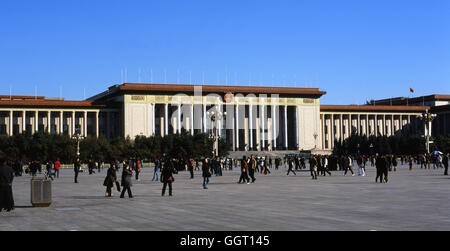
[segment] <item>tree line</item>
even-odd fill
[[[110,161],[115,159],[136,158],[150,160],[161,157],[164,153],[172,157],[182,159],[191,158],[212,157],[214,140],[207,134],[198,134],[192,135],[185,131],[180,134],[168,135],[164,137],[158,136],[136,136],[134,139],[121,137],[110,139],[103,136],[98,137],[88,137],[80,141],[80,160],[85,161],[92,159],[98,161]],[[0,154],[12,160],[21,159],[25,161],[37,160],[43,161],[60,159],[62,163],[72,163],[76,155],[76,151],[77,145],[76,140],[66,135],[44,133],[40,132],[32,135],[27,133],[10,136],[0,136]],[[229,147],[225,140],[219,139],[219,156],[227,156]]]
[[[372,136],[368,138],[364,136],[353,135],[343,141],[342,140],[336,141],[334,149],[334,154],[362,154],[366,155],[383,154],[409,155],[413,155],[426,153],[425,138],[419,135],[405,136],[397,137],[399,136],[377,136],[379,137]],[[442,135],[431,138],[433,142],[430,146],[430,152],[437,150],[446,153],[450,152],[450,135]]]

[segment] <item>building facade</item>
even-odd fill
[[[320,98],[327,93],[316,88],[256,87],[235,86],[143,84],[126,83],[112,86],[107,90],[84,101],[66,101],[62,99],[51,99],[43,97],[17,96],[0,96],[0,135],[12,135],[27,132],[31,133],[42,132],[65,134],[71,136],[78,132],[84,136],[129,137],[133,138],[138,135],[163,137],[169,134],[186,133],[216,133],[227,141],[231,151],[323,150],[332,150],[336,141],[348,138],[353,134],[370,136],[418,134],[422,128],[417,116],[438,106],[413,103],[406,106],[401,104],[387,105],[380,102],[375,105],[320,105]],[[446,120],[438,120],[439,128],[443,133],[448,132]],[[443,114],[448,114],[448,109],[443,102],[438,111]],[[213,119],[213,111],[217,118]]]

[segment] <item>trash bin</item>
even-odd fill
[[[50,179],[46,178],[33,178],[31,181],[31,204],[35,207],[47,207],[51,205],[52,201],[52,182]]]

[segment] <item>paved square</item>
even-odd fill
[[[30,176],[16,178],[13,185],[15,200],[17,208],[13,213],[2,212],[0,218],[0,230],[182,230],[201,230],[205,231],[218,230],[355,230],[450,230],[450,177],[442,175],[444,169],[430,170],[415,169],[411,172],[404,165],[396,172],[389,172],[389,184],[374,183],[375,171],[373,167],[368,167],[368,176],[364,177],[343,176],[343,172],[333,172],[332,176],[320,177],[317,181],[311,179],[308,172],[299,172],[296,177],[292,175],[287,176],[284,168],[266,176],[257,174],[255,184],[236,184],[239,176],[239,170],[225,171],[222,177],[212,177],[208,190],[202,189],[201,172],[196,171],[194,180],[190,180],[188,172],[180,172],[175,178],[173,197],[161,197],[161,182],[151,182],[153,168],[145,168],[141,175],[141,181],[135,182],[132,188],[135,199],[120,199],[116,190],[113,198],[104,198],[105,189],[102,185],[106,173],[106,169],[99,174],[91,175],[81,172],[78,184],[73,184],[73,170],[63,170],[60,178],[53,183],[53,204],[48,208],[32,208],[30,201]]]

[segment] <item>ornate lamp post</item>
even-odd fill
[[[437,116],[436,114],[432,114],[426,110],[426,111],[424,114],[418,115],[418,118],[424,122],[424,136],[426,139],[426,149],[428,156],[430,153],[430,149],[429,149],[431,133],[432,122]]]
[[[71,137],[77,141],[77,151],[76,156],[79,157],[80,155],[80,142],[83,138],[84,140],[84,136],[81,135],[79,131],[80,130],[76,130],[75,134]]]
[[[219,130],[222,128],[219,128],[218,123],[220,121],[224,118],[226,118],[226,112],[222,112],[217,109],[217,106],[216,109],[212,111],[208,111],[207,113],[207,117],[210,119],[211,123],[211,137],[215,138],[214,139],[214,152],[215,156],[219,156],[218,152]]]

